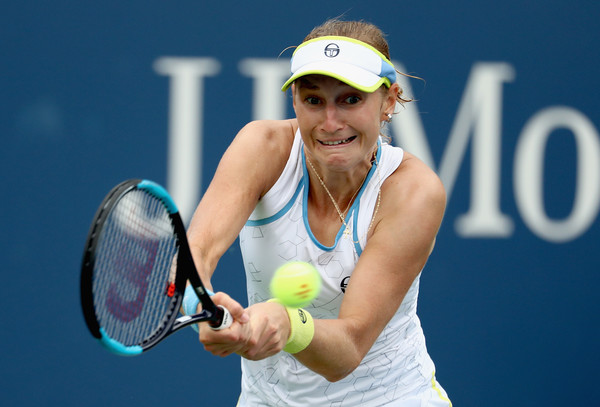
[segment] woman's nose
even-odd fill
[[[322,125],[322,129],[326,132],[331,133],[335,132],[343,127],[343,123],[341,120],[341,116],[339,111],[335,105],[328,105],[324,110],[324,119]]]

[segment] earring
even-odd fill
[[[393,116],[392,115],[391,113],[387,113],[387,118],[386,122],[389,123],[393,122],[392,121]]]

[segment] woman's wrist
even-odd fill
[[[314,336],[314,322],[311,314],[307,311],[301,308],[293,308],[284,306],[290,322],[290,334],[286,344],[283,350],[291,354],[297,353],[305,349],[311,342]],[[272,299],[267,301],[280,303],[276,299]]]

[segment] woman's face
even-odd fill
[[[362,92],[334,78],[321,75],[309,75],[296,80],[293,89],[293,104],[303,140],[312,160],[334,171],[347,171],[366,160],[370,163],[380,130],[381,122],[386,119],[386,113],[392,112],[396,101],[394,90],[383,87],[372,93]]]

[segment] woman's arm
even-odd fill
[[[221,159],[213,179],[196,210],[188,230],[188,238],[195,263],[204,284],[211,290],[210,280],[220,258],[235,240],[259,200],[277,180],[284,168],[290,153],[296,126],[294,119],[285,121],[259,121],[248,124],[240,131]]]
[[[285,167],[292,147],[297,126],[296,119],[281,121],[259,121],[250,123],[240,131],[222,158],[216,172],[193,217],[188,232],[190,246],[199,275],[207,288],[212,289],[210,281],[220,258],[235,240],[259,200],[275,183]],[[208,351],[216,355],[225,356],[233,353],[271,355],[281,350],[289,335],[289,321],[285,312],[277,308],[275,304],[262,304],[245,312],[239,303],[224,293],[217,293],[212,298],[214,303],[228,308],[235,317],[233,324],[229,329],[218,331],[207,329],[200,329],[200,340]]]
[[[340,380],[353,371],[360,363],[384,328],[396,312],[413,282],[424,266],[431,251],[444,213],[446,196],[440,180],[426,165],[416,158],[407,154],[401,166],[385,181],[381,191],[381,205],[375,221],[374,229],[352,275],[344,296],[338,320],[315,320],[315,335],[310,345],[303,351],[295,355],[297,359],[311,369],[331,381]]]
[[[431,251],[444,213],[446,195],[440,180],[427,166],[417,159],[407,154],[401,166],[383,183],[381,202],[372,233],[353,273],[345,293],[338,319],[316,320],[313,340],[307,348],[294,355],[301,363],[330,381],[340,380],[353,371],[360,363],[384,328],[396,312],[413,282],[424,266]],[[231,330],[216,332],[204,329],[199,337],[207,350],[222,356],[236,352],[249,359],[256,360],[262,359],[281,351],[289,335],[290,323],[284,307],[276,303],[259,303],[248,308],[250,323],[233,325]]]

